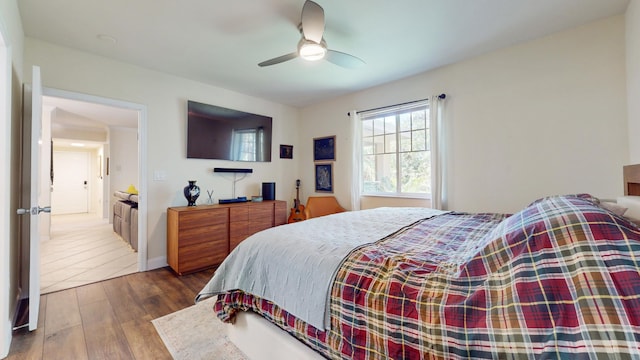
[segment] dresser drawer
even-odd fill
[[[261,205],[256,205],[249,208],[249,221],[258,221],[267,220],[273,223],[274,212],[274,208],[273,204],[259,204]]]
[[[208,209],[200,211],[192,211],[181,213],[179,219],[178,225],[181,230],[184,229],[200,227],[204,226],[228,223],[228,209],[223,208],[221,209]]]
[[[180,257],[178,263],[179,272],[182,274],[214,266],[221,263],[228,254],[228,247],[209,243],[201,243],[196,245],[180,249]]]
[[[218,224],[184,229],[180,228],[178,236],[179,242],[179,248],[189,247],[195,244],[204,243],[214,243],[219,244],[226,243],[228,235],[227,223]]]
[[[229,209],[230,211],[230,216],[229,221],[233,223],[234,222],[244,222],[248,221],[249,217],[249,207],[247,206],[241,206],[239,207],[233,207]]]
[[[230,223],[229,236],[230,234],[230,250],[233,250],[237,244],[243,240],[251,234],[249,227],[249,221],[238,221],[236,222]]]

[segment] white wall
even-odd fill
[[[629,164],[640,164],[640,0],[631,0],[626,12],[626,60],[627,82],[627,100],[629,128],[628,127],[629,141]]]
[[[299,149],[297,139],[299,113],[297,109],[197,82],[118,62],[33,39],[25,38],[25,66],[40,65],[44,86],[147,105],[148,167],[148,183],[138,185],[148,187],[148,259],[155,260],[166,255],[166,208],[172,206],[182,206],[188,204],[181,193],[188,180],[195,179],[201,187],[203,194],[197,202],[205,201],[207,189],[213,189],[215,200],[231,196],[231,183],[230,178],[212,173],[213,167],[251,167],[255,172],[237,183],[236,196],[259,194],[262,182],[276,181],[276,195],[278,199],[291,201],[295,196],[295,179],[299,172],[295,160],[279,159],[279,144],[294,144],[294,152]],[[192,100],[255,113],[263,114],[273,117],[274,131],[271,163],[241,163],[196,159],[186,159],[186,100]],[[154,181],[154,174],[166,174],[165,180]]]
[[[585,192],[608,198],[622,194],[622,166],[628,162],[628,148],[625,81],[625,51],[624,16],[617,16],[530,42],[491,53],[395,82],[305,108],[302,112],[301,142],[305,150],[300,167],[306,196],[313,191],[311,143],[314,136],[337,135],[337,160],[335,164],[335,194],[342,204],[349,205],[350,146],[348,112],[354,109],[361,110],[426,98],[435,94],[446,93],[445,119],[448,129],[449,209],[464,211],[514,212],[538,197],[552,194]]]
[[[109,133],[109,143],[110,147],[109,160],[109,183],[110,189],[109,194],[113,194],[116,191],[126,191],[132,184],[136,189],[140,188],[138,176],[138,134],[137,129],[111,127]],[[113,196],[109,196],[109,209],[110,223],[113,219],[113,205],[114,201]]]

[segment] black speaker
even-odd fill
[[[275,186],[275,182],[265,182],[263,183],[262,184],[262,194],[263,200],[275,200],[275,195],[276,191]]]

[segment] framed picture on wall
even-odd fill
[[[332,163],[316,163],[315,166],[315,192],[322,192],[333,193],[333,174]]]
[[[293,146],[291,145],[280,145],[280,158],[287,159],[292,159],[293,157]]]
[[[313,143],[313,147],[314,161],[335,161],[336,159],[335,153],[336,149],[336,135],[333,136],[317,138],[314,138]]]

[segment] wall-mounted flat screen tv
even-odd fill
[[[271,162],[272,124],[272,118],[269,117],[192,101],[188,101],[187,134],[187,158],[213,159],[237,161],[262,162]]]

